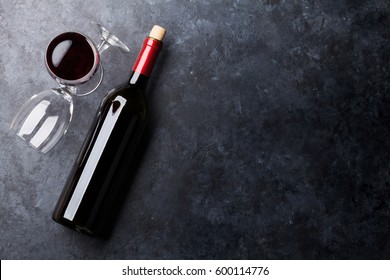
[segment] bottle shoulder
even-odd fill
[[[134,115],[138,115],[142,117],[145,117],[147,113],[147,104],[142,90],[130,84],[123,84],[116,87],[109,91],[104,99],[103,99],[101,107],[109,107],[113,104],[119,100],[124,104],[124,111]]]
[[[127,83],[126,83],[119,85],[114,88],[107,93],[106,98],[109,99],[114,99],[118,96],[121,96],[127,100],[136,99],[145,99],[142,90],[135,86]]]

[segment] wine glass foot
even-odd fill
[[[129,48],[117,37],[111,33],[111,32],[101,25],[97,23],[96,24],[99,30],[101,38],[101,41],[98,47],[99,52],[101,53],[109,47],[112,46],[117,47],[121,50],[125,52],[130,52]]]

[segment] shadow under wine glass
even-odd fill
[[[99,45],[97,46],[86,36],[80,33],[74,32],[69,32],[63,33],[54,38],[49,44],[46,50],[45,57],[45,62],[48,72],[58,83],[59,87],[43,91],[31,97],[19,110],[11,122],[10,129],[36,149],[44,153],[52,149],[66,132],[72,119],[73,111],[73,95],[78,96],[85,96],[95,91],[99,86],[103,80],[104,72],[100,60],[100,54],[111,46],[117,47],[123,51],[129,52],[129,48],[114,35],[101,25],[97,24],[101,36]]]

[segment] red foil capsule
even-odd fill
[[[156,59],[157,59],[158,53],[162,46],[162,42],[159,41],[155,39],[149,37],[145,39],[145,40],[139,55],[134,65],[132,70],[141,74],[148,77],[149,76],[151,72]]]

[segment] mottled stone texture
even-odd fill
[[[284,259],[390,259],[390,93],[389,88],[390,74],[390,9],[388,0],[361,1],[357,0],[318,1],[314,0],[210,1],[121,1],[104,0],[60,1],[0,1],[0,140],[0,259]],[[138,171],[130,186],[111,236],[108,240],[92,239],[58,225],[51,220],[51,214],[97,107],[105,91],[126,79],[143,39],[155,22],[167,28],[168,35],[148,90],[151,118]],[[13,137],[8,129],[12,116],[31,95],[56,85],[45,70],[43,59],[45,45],[58,33],[71,30],[82,31],[97,41],[97,33],[90,21],[99,22],[116,32],[131,48],[130,55],[111,49],[101,57],[107,74],[97,94],[75,99],[75,115],[69,131],[56,148],[44,156]]]

